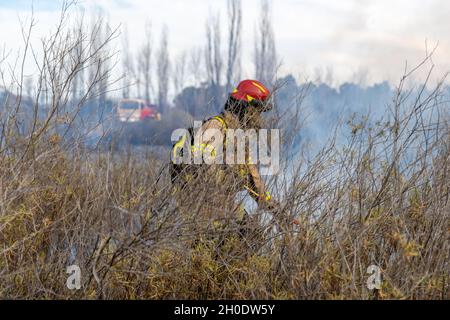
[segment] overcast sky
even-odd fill
[[[411,65],[418,63],[425,55],[427,41],[429,49],[439,43],[434,59],[437,71],[436,76],[450,70],[450,1],[444,0],[292,0],[273,0],[273,19],[278,52],[283,64],[281,74],[292,73],[299,78],[313,78],[322,73],[324,77],[327,70],[331,70],[328,79],[335,86],[345,81],[362,81],[369,84],[386,80],[396,83],[400,77],[406,60]],[[131,49],[135,48],[143,38],[143,28],[147,19],[152,21],[154,36],[157,40],[163,25],[167,24],[169,31],[169,45],[172,57],[193,47],[204,46],[205,21],[209,15],[220,12],[225,30],[226,0],[84,0],[79,4],[89,13],[102,9],[113,26],[120,24],[127,27],[131,40]],[[0,0],[0,47],[17,50],[20,44],[20,29],[19,18],[25,20],[30,14],[32,0]],[[260,6],[260,0],[243,0],[243,60],[244,76],[252,76],[251,56],[254,44],[253,36]],[[49,0],[34,0],[34,9],[38,22],[34,36],[35,40],[47,33],[56,23],[61,1]]]

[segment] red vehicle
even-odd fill
[[[154,105],[147,104],[145,100],[137,99],[123,99],[118,103],[117,110],[117,114],[119,121],[124,122],[136,122],[143,121],[147,119],[161,120],[161,114],[157,111],[157,107]]]
[[[145,105],[141,110],[140,116],[140,120],[151,119],[160,120],[160,114],[161,113],[157,112],[157,106],[155,105]]]

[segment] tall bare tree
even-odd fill
[[[187,53],[184,51],[178,56],[176,61],[175,61],[173,73],[173,82],[176,93],[180,93],[182,91],[186,81],[186,72],[188,68],[187,59]]]
[[[85,48],[85,39],[83,38],[84,34],[83,25],[84,21],[82,16],[80,22],[73,28],[72,33],[72,37],[76,38],[76,41],[74,49],[73,57],[76,57],[79,63],[79,67],[78,71],[74,77],[72,83],[72,102],[75,106],[81,98],[84,87],[84,76],[85,67],[82,62],[85,55],[86,55]]]
[[[24,81],[24,87],[25,93],[27,98],[31,99],[33,94],[33,84],[34,80],[32,75],[27,77],[26,77]]]
[[[229,20],[228,25],[228,46],[227,59],[226,82],[226,91],[227,93],[231,91],[231,87],[233,82],[237,81],[240,76],[240,60],[241,38],[241,33],[242,11],[241,0],[228,0],[228,16]]]
[[[139,73],[142,74],[142,82],[144,89],[144,96],[147,102],[150,102],[152,87],[152,70],[151,66],[153,46],[152,41],[152,28],[151,23],[147,20],[145,28],[145,39],[139,54],[138,61],[138,65]]]
[[[188,66],[188,71],[190,76],[190,80],[191,80],[194,86],[196,86],[200,85],[204,77],[204,67],[202,63],[202,59],[203,51],[201,47],[194,47],[189,51]]]
[[[98,107],[99,105],[98,113],[98,117],[99,121],[103,121],[104,116],[107,109],[107,95],[109,91],[109,87],[110,83],[109,80],[110,74],[109,72],[110,68],[108,59],[104,59],[100,58],[98,62],[101,77],[99,83],[99,89],[98,87],[99,96]],[[97,47],[101,48],[102,44],[105,44],[103,50],[108,51],[110,50],[109,45],[107,38],[111,31],[111,28],[107,20],[101,26]]]
[[[164,113],[168,105],[168,93],[170,64],[168,48],[168,33],[167,26],[164,26],[161,36],[159,52],[158,51],[157,68],[158,92],[158,102],[160,109]]]
[[[130,98],[130,87],[134,73],[134,66],[131,53],[130,52],[130,47],[128,31],[127,27],[125,25],[122,41],[122,64],[123,74],[122,97],[125,98]]]
[[[221,39],[220,16],[219,15],[210,17],[206,24],[206,38],[205,59],[207,78],[207,84],[211,87],[212,91],[213,99],[213,107],[217,108],[220,102],[221,98],[221,83],[222,77],[223,61],[221,49]]]
[[[267,85],[272,85],[275,80],[276,73],[278,66],[278,61],[275,42],[271,11],[271,4],[269,0],[262,0],[261,10],[255,38],[254,64],[255,66],[255,77]]]

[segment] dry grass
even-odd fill
[[[219,186],[213,191],[200,181],[190,190],[181,194],[170,185],[166,162],[151,154],[116,153],[88,153],[73,140],[69,146],[51,124],[57,120],[58,109],[67,105],[65,90],[58,82],[67,79],[67,72],[48,68],[53,80],[48,83],[51,88],[63,88],[51,100],[48,121],[36,121],[29,135],[21,135],[14,130],[14,122],[2,119],[2,133],[0,159],[0,297],[18,299],[172,299],[176,298],[201,299],[449,299],[450,139],[448,117],[429,117],[431,110],[448,112],[441,99],[442,81],[429,93],[419,90],[411,103],[404,101],[405,91],[402,81],[384,120],[374,126],[363,120],[350,122],[348,142],[338,145],[332,141],[312,159],[298,156],[295,166],[285,164],[283,172],[290,172],[272,179],[272,186],[280,200],[281,207],[275,216],[283,219],[269,220],[262,209],[253,213],[248,232],[243,238],[236,235],[241,227],[230,220],[217,229],[202,215],[209,210],[223,211],[226,204],[233,201]],[[66,288],[66,266],[78,264],[82,272],[82,289],[72,291]],[[382,288],[374,292],[367,289],[367,267],[377,264],[382,270]],[[225,205],[206,208],[212,198]],[[286,223],[295,217],[301,222],[297,226]],[[65,59],[44,62],[58,64]],[[180,208],[180,197],[185,208]]]
[[[220,202],[229,203],[219,188],[212,192],[205,183],[196,183],[196,190],[177,195],[168,180],[167,165],[152,155],[115,154],[109,153],[90,154],[80,149],[65,150],[56,136],[38,140],[33,146],[33,154],[19,159],[4,152],[0,159],[1,248],[0,271],[0,293],[3,298],[46,298],[165,299],[169,298],[248,299],[365,299],[369,298],[398,299],[449,299],[449,191],[450,157],[448,126],[411,129],[398,134],[391,124],[369,130],[365,125],[359,124],[345,147],[329,146],[312,161],[300,163],[300,167],[288,182],[276,181],[282,201],[279,215],[283,217],[298,217],[301,225],[277,224],[273,220],[262,219],[263,211],[254,212],[250,233],[242,239],[237,236],[237,227],[230,222],[218,232],[202,216],[210,199],[220,196]],[[71,291],[66,288],[66,266],[76,264],[81,267],[83,283],[80,291]],[[381,268],[383,276],[382,289],[374,293],[366,289],[367,267],[374,264]],[[189,210],[180,210],[175,200],[178,195]],[[213,210],[225,210],[218,206]]]

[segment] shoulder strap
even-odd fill
[[[217,115],[213,117],[210,119],[214,119],[219,121],[225,128],[226,129],[227,129],[227,125],[222,115]]]

